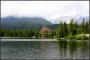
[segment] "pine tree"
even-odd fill
[[[69,33],[73,35],[73,21],[72,19],[69,25]]]
[[[65,37],[68,33],[67,25],[65,21],[63,25],[63,31]]]
[[[81,33],[85,33],[85,20],[84,18],[81,24]]]
[[[88,20],[85,24],[85,33],[88,33],[89,31],[89,24]]]
[[[64,29],[63,25],[62,21],[61,21],[58,28],[57,29],[56,36],[57,38],[61,38],[64,37],[64,32],[63,27]]]

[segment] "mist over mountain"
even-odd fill
[[[79,23],[80,24],[83,20],[84,18],[85,21],[89,21],[89,16],[62,16],[57,18],[56,18],[52,20],[53,25],[54,24],[58,24],[62,21],[63,22],[70,23],[70,22],[73,18],[73,21]]]
[[[49,21],[44,18],[40,17],[21,17],[7,16],[9,17],[5,17],[1,18],[1,28],[4,29],[41,29],[43,25],[44,26],[45,25],[51,28],[52,29],[58,28],[57,27],[60,22],[60,21],[68,23],[71,21],[72,18],[75,22],[80,23],[84,20],[82,19],[85,19],[85,21],[89,21],[89,16],[85,16],[73,17],[65,16],[67,17],[63,16],[59,18],[57,18],[53,20]]]

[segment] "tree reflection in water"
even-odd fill
[[[75,41],[71,40],[69,41],[61,40],[60,42],[59,40],[59,45],[60,55],[60,59],[89,59],[89,45],[88,41],[83,41],[85,40],[81,41]]]

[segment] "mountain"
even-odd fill
[[[45,19],[44,18],[36,17],[14,17],[11,16],[7,17],[1,18],[1,25],[2,29],[39,29],[44,25],[51,25],[53,23],[51,23]]]

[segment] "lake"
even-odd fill
[[[9,41],[6,39],[1,39],[1,59],[7,59],[11,60],[16,59],[60,59],[58,60],[63,59],[87,59],[89,60],[89,42],[88,40],[78,41],[67,41],[67,40],[65,41],[61,40],[63,41],[58,41],[54,39],[55,40],[51,39],[50,38],[50,42],[49,39],[41,40],[43,39],[37,39],[33,41],[31,40],[33,39],[25,39],[23,40],[22,38],[22,42],[20,39],[9,39]]]

